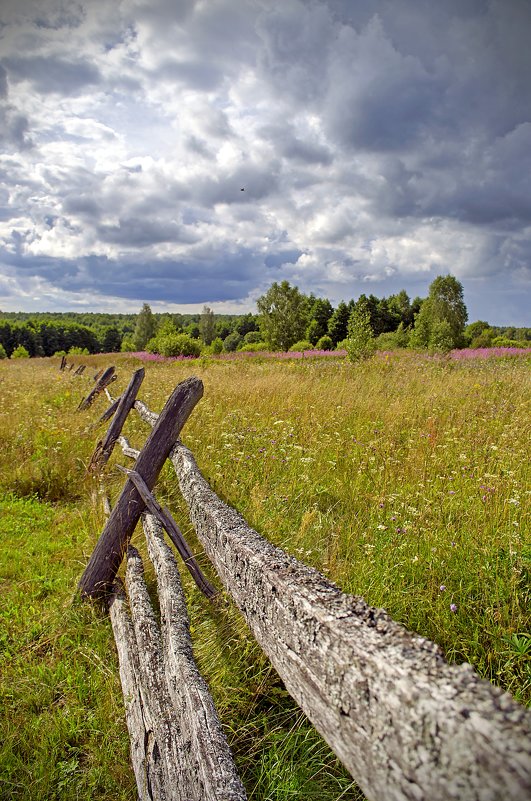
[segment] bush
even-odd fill
[[[310,341],[306,340],[300,340],[292,345],[289,349],[290,352],[303,352],[308,350],[312,350],[314,347]]]
[[[89,351],[87,348],[83,348],[74,346],[69,349],[68,354],[71,355],[89,355]]]
[[[157,353],[163,356],[168,357],[184,356],[185,357],[198,357],[201,353],[201,345],[199,341],[183,333],[168,333],[164,334],[160,334],[148,341],[145,349],[152,353]]]
[[[64,350],[58,350],[53,353],[54,358],[55,357],[62,357],[67,355],[66,351]]]
[[[347,350],[348,342],[348,338],[346,338],[342,340],[336,345],[336,350]]]
[[[122,340],[121,346],[120,348],[121,352],[136,352],[136,347],[132,335],[128,334]]]
[[[20,345],[12,352],[11,357],[12,359],[27,358],[31,357],[28,351],[23,345]]]
[[[246,344],[244,343],[237,349],[241,352],[263,352],[269,350],[266,342],[262,341],[258,341],[256,342]]]
[[[333,349],[333,342],[332,338],[328,335],[323,335],[317,342],[315,346],[318,350],[328,351]]]
[[[250,331],[245,334],[243,341],[244,344],[254,344],[259,343],[263,340],[259,331]],[[240,350],[242,347],[240,344]]]
[[[0,342],[0,360],[7,358],[7,354],[3,345]]]
[[[223,341],[220,337],[216,337],[212,342],[209,347],[212,354],[220,354],[223,350]]]
[[[409,341],[409,332],[405,330],[401,322],[399,327],[396,331],[383,333],[378,336],[375,341],[375,346],[377,350],[393,350],[399,348],[407,348]]]
[[[242,340],[241,336],[237,332],[233,332],[224,339],[223,344],[224,350],[227,352],[235,352],[240,344]]]
[[[513,340],[503,336],[499,336],[492,339],[491,346],[494,347],[528,348],[529,346],[529,342],[521,340]]]

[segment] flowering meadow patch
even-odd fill
[[[531,356],[531,347],[527,348],[509,347],[493,347],[489,348],[477,348],[473,349],[469,348],[465,349],[451,351],[450,356],[453,360],[476,359],[483,359],[495,357],[520,356]]]
[[[480,359],[523,356],[531,356],[531,348],[496,347],[498,348],[484,348],[453,350],[446,356],[415,352],[403,349],[394,351],[379,351],[375,352],[375,358],[388,360],[391,358],[437,360],[437,361],[450,359],[457,361]],[[301,351],[240,351],[217,354],[209,354],[208,358],[217,361],[227,361],[231,362],[246,360],[256,361],[265,360],[274,360],[285,361],[311,359],[345,359],[347,351],[343,349],[335,350],[326,350],[312,349]],[[202,357],[199,356],[186,356],[166,357],[159,354],[142,351],[126,354],[145,362],[175,362],[192,361]]]

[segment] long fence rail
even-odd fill
[[[437,645],[405,629],[382,610],[368,606],[362,598],[345,594],[315,569],[308,567],[264,539],[214,493],[202,475],[190,450],[178,440],[181,429],[203,391],[199,379],[188,379],[177,387],[159,416],[138,399],[132,406],[153,429],[141,453],[133,450],[119,433],[116,437],[127,455],[135,458],[135,473],[152,488],[164,460],[169,456],[197,534],[222,583],[246,619],[252,633],[273,664],[290,693],[352,775],[368,798],[377,801],[476,801],[523,801],[531,796],[531,712],[475,673],[471,665],[449,666]],[[108,595],[136,522],[147,506],[129,476],[111,517],[115,516],[112,538],[106,526],[79,585],[83,595]],[[182,794],[175,790],[175,775],[190,775],[181,753],[197,754],[208,764],[211,759],[193,732],[190,710],[179,713],[178,738],[195,738],[194,746],[172,755],[172,747],[165,748],[174,767],[166,770],[165,793],[175,799],[245,798],[243,789],[231,767],[219,786],[193,785]],[[177,571],[157,569],[165,647],[175,650],[188,620]],[[131,630],[142,632],[149,625],[128,622],[122,592],[112,592],[111,612],[117,641],[131,641]],[[187,640],[188,668],[176,661],[167,685],[186,695],[198,674]],[[128,551],[126,572],[130,606],[135,614],[143,605],[137,600],[141,571],[136,552]],[[128,717],[135,717],[148,695],[156,720],[173,720],[158,707],[165,692],[137,690],[138,702]],[[163,543],[159,532],[148,536],[148,549],[161,566]],[[168,623],[177,607],[181,610],[177,636]],[[154,517],[142,514],[148,532],[158,528]],[[159,442],[155,467],[149,454],[154,440]],[[121,673],[136,659],[120,657]],[[182,709],[182,699],[173,697],[168,708]],[[142,762],[135,774],[146,776],[145,748]],[[137,632],[137,646],[152,648]],[[126,695],[135,681],[129,677],[123,685]],[[132,734],[132,754],[142,738]],[[217,722],[205,731],[221,732]],[[224,743],[223,737],[211,736],[212,743]],[[163,744],[168,732],[158,732]],[[192,772],[201,772],[196,761]]]

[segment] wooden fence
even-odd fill
[[[523,801],[531,796],[531,713],[489,682],[479,678],[470,665],[450,666],[437,645],[401,627],[382,610],[368,606],[362,598],[344,594],[321,574],[268,543],[214,493],[202,475],[191,452],[179,441],[180,430],[204,391],[201,382],[193,377],[177,386],[159,416],[129,394],[127,402],[153,428],[141,452],[133,450],[115,428],[112,437],[136,461],[80,582],[80,591],[86,597],[108,597],[117,646],[138,787],[141,799],[245,799],[209,693],[194,664],[188,632],[188,619],[175,559],[163,539],[160,526],[171,527],[150,494],[166,457],[170,459],[196,531],[222,583],[243,614],[253,634],[273,664],[291,694],[369,798],[375,801],[473,801]],[[158,583],[161,614],[161,630],[150,613],[139,554],[129,546],[130,537],[141,514]],[[130,614],[122,588],[114,580],[125,553]]]

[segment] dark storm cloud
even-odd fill
[[[126,219],[120,219],[116,225],[99,225],[98,231],[101,241],[108,243],[141,248],[162,243],[192,243],[196,238],[186,229],[172,221],[150,220],[135,217]]]
[[[52,93],[63,95],[75,95],[101,82],[101,75],[97,68],[86,60],[69,60],[57,57],[32,56],[19,56],[5,59],[4,63],[7,68],[10,79],[19,80],[26,80],[33,84],[37,91],[45,94]]]

